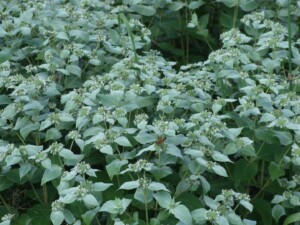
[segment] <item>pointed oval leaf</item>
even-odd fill
[[[141,15],[146,16],[152,16],[156,13],[156,9],[150,6],[140,5],[133,5],[130,7],[130,11],[131,10]]]
[[[276,222],[278,223],[279,219],[283,216],[286,215],[285,209],[282,205],[278,204],[276,204],[272,209],[272,215]]]
[[[93,186],[93,190],[99,192],[105,191],[107,189],[114,184],[99,182],[96,183],[94,183]]]
[[[83,199],[84,204],[88,207],[95,207],[99,205],[99,203],[95,197],[91,194],[88,194],[84,196]]]
[[[300,221],[300,213],[294,213],[296,214],[289,215],[285,220],[283,225],[288,225],[293,223],[296,222]]]
[[[180,221],[184,223],[186,225],[192,225],[192,217],[190,213],[190,212],[186,206],[182,205],[178,205],[174,207],[175,208],[170,209],[170,213],[172,213],[175,217],[176,218]]]
[[[140,185],[139,186],[139,181],[128,181],[130,182],[126,182],[121,185],[119,189],[131,190],[134,189],[138,188]]]
[[[213,171],[217,174],[224,177],[228,177],[226,170],[221,166],[220,165],[216,165],[212,167]]]
[[[132,146],[128,139],[126,137],[122,136],[115,139],[115,141],[116,143],[122,146],[127,147],[131,147]]]
[[[148,187],[149,190],[154,191],[165,191],[169,192],[169,191],[165,186],[164,184],[157,182],[151,182]]]
[[[161,207],[167,209],[169,208],[172,202],[172,198],[170,194],[167,192],[159,191],[161,192],[154,193],[153,196]]]
[[[56,165],[52,165],[51,169],[46,169],[44,173],[41,181],[41,185],[45,184],[47,182],[55,179],[59,177],[62,173],[62,168],[60,166]]]
[[[63,223],[64,219],[64,215],[62,211],[52,211],[50,216],[51,222],[52,220],[53,225],[61,225]]]

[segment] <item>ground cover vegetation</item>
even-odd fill
[[[134,225],[191,225],[195,224],[244,225],[299,224],[300,220],[300,106],[299,87],[300,45],[299,32],[300,0],[218,0],[214,1],[196,0],[122,0],[23,0],[8,0],[0,2],[0,164],[0,225],[45,225],[49,224],[100,225]]]

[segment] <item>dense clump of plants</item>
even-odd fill
[[[0,225],[24,225],[71,224],[80,225],[109,224],[120,225],[130,224],[143,225],[175,224],[182,225],[204,224],[235,225],[252,225],[291,224],[300,221],[300,178],[299,174],[300,156],[300,106],[299,87],[300,43],[298,27],[300,12],[299,1],[286,0],[266,1],[261,5],[259,0],[171,1],[54,0],[48,1],[35,0],[25,1],[8,0],[0,2],[0,106],[0,163],[1,167],[0,188]]]

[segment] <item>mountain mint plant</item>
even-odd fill
[[[0,2],[0,106],[0,172],[0,225],[32,225],[63,224],[86,225],[102,224],[113,225],[137,224],[154,225],[164,224],[195,225],[216,224],[220,225],[289,224],[300,221],[299,211],[300,107],[298,70],[300,64],[298,24],[300,13],[300,1],[275,1],[269,6],[256,1],[239,1],[219,0],[213,3],[202,1],[116,1],[82,0],[20,1],[10,0]],[[189,51],[192,45],[198,46],[201,40],[210,50],[205,59],[189,57]],[[209,14],[213,9],[222,11],[220,26],[211,30]],[[213,50],[215,40],[212,36],[215,29],[221,29],[219,41],[220,48]],[[175,29],[170,21],[176,17],[181,21]],[[172,29],[175,36],[163,38],[163,34]],[[180,44],[184,53],[168,47]],[[201,10],[210,10],[204,17],[200,15]],[[175,37],[183,35],[179,42]],[[234,15],[230,17],[227,13],[232,11]],[[171,57],[167,52],[177,53]]]

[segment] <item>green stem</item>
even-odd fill
[[[147,204],[146,191],[144,189],[144,195],[145,209],[146,223],[148,225],[149,223],[148,207]]]
[[[0,193],[0,199],[2,203],[6,208],[9,213],[11,213],[10,207],[9,206],[6,202],[2,195]]]
[[[262,170],[261,168],[262,171],[261,172],[260,185],[262,188],[264,178],[265,166],[265,160],[263,160],[262,163]]]
[[[255,195],[251,201],[254,201],[265,189],[266,188],[270,185],[271,181],[271,178],[269,178],[264,185],[256,195]]]
[[[215,50],[213,48],[209,43],[207,39],[205,39],[205,43],[206,43],[210,50],[211,51],[213,52]]]
[[[253,198],[251,201],[255,200],[262,192],[264,192],[267,187],[273,182],[271,178],[271,176],[265,183],[264,185],[260,190]],[[278,162],[278,166],[281,166],[282,163],[286,154],[290,151],[290,149],[289,147],[282,157],[279,163]]]
[[[186,57],[185,64],[188,64],[189,58],[189,38],[187,30],[185,30],[186,46]],[[185,12],[186,24],[188,24],[188,7],[185,7]],[[185,2],[186,6],[188,4],[186,0]]]
[[[46,204],[42,201],[37,192],[34,186],[31,182],[29,182],[34,193],[37,199],[41,204],[42,205],[46,206]]]
[[[74,140],[73,139],[70,145],[70,149],[71,151],[74,143]]]
[[[46,207],[48,204],[48,195],[47,186],[45,185],[43,185],[43,190],[44,200]]]
[[[259,149],[256,154],[256,156],[259,155],[260,152],[265,144],[265,140],[261,145]],[[256,158],[254,156],[253,158],[250,162],[251,164],[254,160],[255,161]]]
[[[127,19],[124,14],[120,14],[120,16],[124,23],[127,31],[131,40],[133,47],[135,59],[136,63],[138,61],[138,57],[137,55],[136,48],[134,40],[134,37],[129,23]]]
[[[18,137],[21,141],[24,146],[27,144],[25,142],[19,133],[17,131],[17,135]]]
[[[239,4],[237,4],[234,9],[234,14],[232,28],[235,28],[236,26],[237,17],[238,17]]]
[[[289,72],[288,76],[291,76],[292,74],[292,46],[291,44],[292,40],[291,42],[292,37],[291,32],[291,13],[290,0],[289,0],[288,7],[288,41],[289,53],[288,57],[289,63]],[[292,79],[290,79],[289,82],[289,87],[291,91],[292,88]]]

